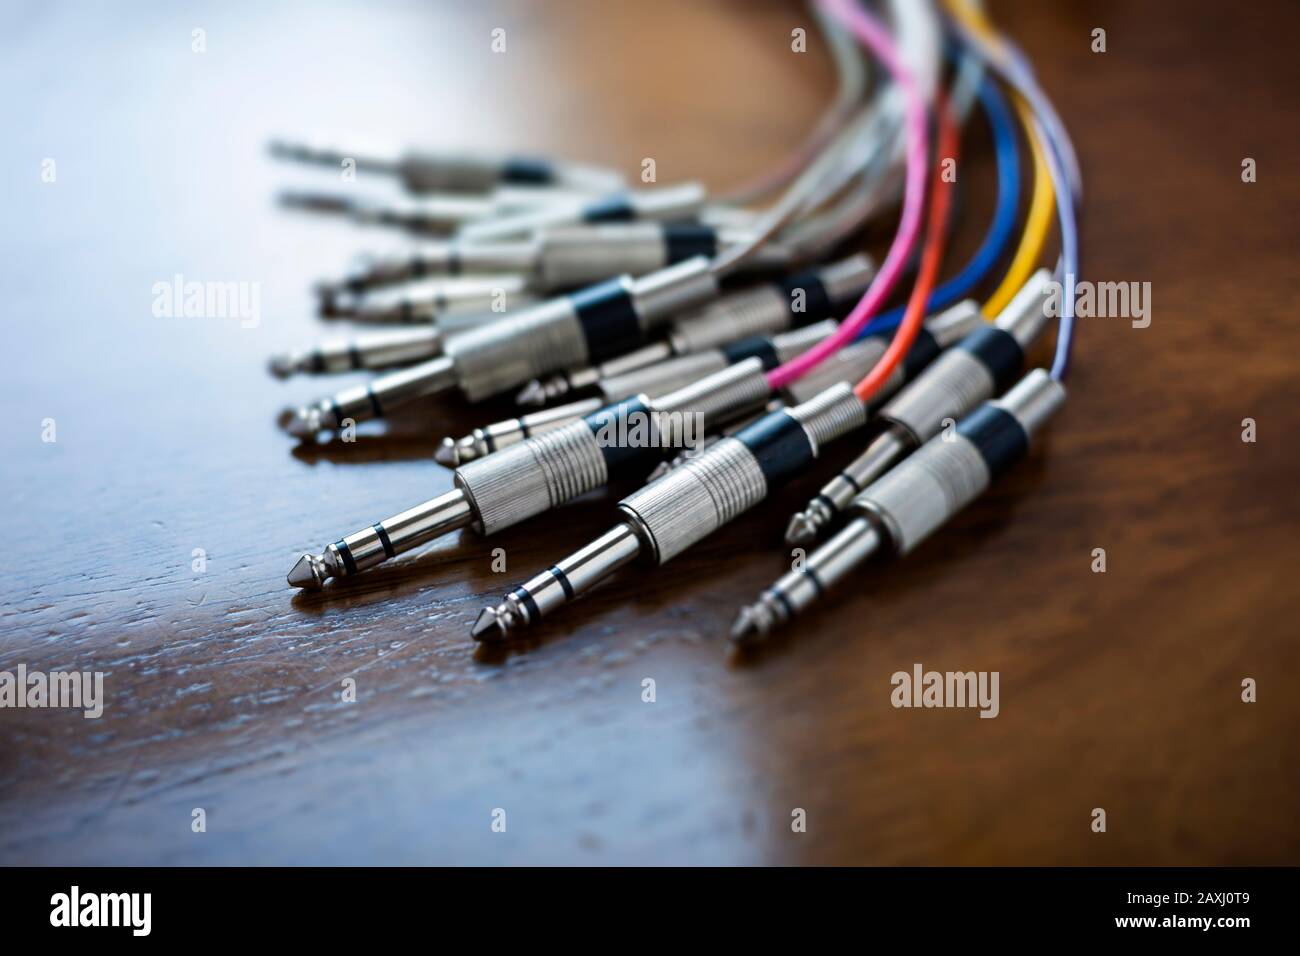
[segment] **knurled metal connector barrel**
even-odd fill
[[[913,455],[878,480],[852,502],[853,511],[876,517],[898,554],[910,552],[950,518],[982,493],[996,477],[1024,454],[1033,435],[1065,403],[1065,388],[1041,369],[1033,369],[1001,399],[988,402],[962,419],[950,436],[935,436]]]
[[[697,183],[685,183],[680,185],[614,193],[606,198],[589,202],[553,203],[544,208],[465,222],[457,234],[465,240],[478,241],[526,235],[538,229],[569,224],[632,221],[636,220],[681,221],[698,218],[707,197],[703,186]]]
[[[878,417],[888,427],[856,458],[825,485],[804,510],[793,515],[786,532],[786,543],[801,545],[809,543],[842,512],[855,495],[943,428],[945,421],[957,419],[1015,381],[1024,365],[1024,354],[1047,325],[1045,306],[1051,275],[1045,270],[1037,271],[993,323],[983,324],[936,357],[905,387],[879,409]]]
[[[851,517],[844,528],[761,594],[756,602],[742,609],[731,630],[733,641],[749,645],[806,608],[882,549],[906,555],[979,495],[1026,450],[1036,434],[1065,402],[1065,389],[1042,369],[1031,370],[1000,400],[989,401],[961,419],[951,434],[936,436],[854,498],[849,507]]]
[[[657,562],[662,564],[765,498],[770,487],[783,483],[813,462],[824,445],[866,424],[867,409],[847,385],[839,384],[807,403],[768,415],[730,438],[725,438],[699,456],[624,499],[619,505],[632,524],[639,528]]]
[[[563,504],[619,476],[641,477],[666,455],[697,443],[717,424],[751,405],[752,376],[762,377],[761,363],[747,359],[747,368],[719,380],[706,393],[689,386],[656,398],[642,394],[622,399],[563,424],[554,424],[526,439],[503,447],[499,442],[495,453],[466,462],[457,469],[457,482],[474,504],[477,528],[487,535]],[[825,414],[817,414],[818,405],[810,402],[806,427],[811,435],[822,434]],[[718,394],[731,396],[727,404],[718,403]]]
[[[391,368],[410,364],[438,356],[442,352],[443,332],[435,327],[367,333],[349,338],[328,339],[311,349],[277,355],[270,360],[270,370],[275,377],[286,378],[296,373],[327,374],[358,370]]]
[[[456,472],[456,482],[471,501],[476,515],[475,529],[484,534],[491,534],[565,503],[606,483],[609,477],[606,458],[596,434],[584,418],[461,466]]]
[[[499,604],[482,609],[470,633],[477,640],[501,640],[518,627],[536,624],[542,617],[594,588],[610,575],[643,555],[661,565],[764,499],[769,490],[809,464],[823,444],[865,423],[867,409],[847,385],[840,385],[802,406],[770,414],[624,499],[619,506],[625,519],[604,535],[507,594]]]

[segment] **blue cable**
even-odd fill
[[[994,142],[998,179],[996,209],[988,231],[975,254],[961,271],[934,289],[927,300],[926,312],[930,313],[948,306],[966,296],[1002,258],[1017,223],[1020,187],[1020,166],[1015,124],[1008,102],[993,78],[986,74],[979,87],[978,96],[990,124]],[[901,321],[906,307],[901,306],[877,316],[859,334],[858,339],[894,330]]]

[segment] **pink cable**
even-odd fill
[[[907,153],[903,208],[898,229],[883,264],[862,298],[832,335],[809,350],[767,373],[769,387],[776,390],[800,378],[838,350],[853,341],[858,333],[880,308],[896,284],[920,235],[925,194],[929,146],[925,104],[913,78],[902,62],[891,38],[881,23],[849,0],[818,0],[822,7],[842,21],[886,68],[905,96]]]

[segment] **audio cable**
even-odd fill
[[[281,427],[295,437],[308,438],[320,432],[342,428],[347,421],[359,422],[385,416],[390,409],[415,399],[459,388],[469,401],[477,401],[518,386],[532,378],[566,367],[578,367],[621,354],[641,344],[648,332],[664,323],[674,314],[717,297],[718,286],[705,257],[696,257],[636,279],[625,275],[512,312],[447,339],[439,357],[376,378],[304,406],[286,409],[280,416]]]
[[[833,319],[772,336],[764,335],[751,336],[721,348],[691,353],[601,378],[593,385],[594,397],[484,426],[459,439],[445,438],[435,457],[443,465],[454,466],[489,454],[587,414],[595,409],[616,403],[630,396],[658,397],[694,383],[731,365],[756,357],[764,368],[774,367],[787,358],[803,351],[831,333],[837,325]]]
[[[871,484],[851,501],[852,520],[842,530],[762,593],[756,602],[740,610],[729,634],[734,644],[749,647],[805,609],[881,550],[904,556],[979,495],[1028,449],[1030,442],[1065,401],[1065,388],[1042,369],[1033,369],[1001,399],[987,401],[961,419],[950,436],[936,435],[906,460]]]
[[[735,229],[694,222],[629,222],[543,228],[525,239],[473,242],[457,239],[426,244],[412,256],[380,258],[336,281],[320,283],[316,288],[323,301],[359,295],[393,285],[432,277],[510,274],[525,290],[548,292],[581,286],[621,273],[641,275],[699,255],[713,257],[721,247],[748,239],[746,234]],[[768,244],[754,264],[757,269],[783,269],[791,260],[791,253],[777,244]]]
[[[637,397],[607,407],[455,468],[455,489],[330,544],[320,555],[302,554],[287,577],[293,587],[318,588],[331,578],[350,576],[460,528],[469,527],[486,536],[567,502],[618,478],[645,475],[663,455],[697,440],[717,422],[719,409],[729,415],[760,407],[767,397],[761,361],[754,357],[711,376],[711,386],[721,377],[727,385],[702,391],[697,383],[655,399]],[[626,439],[631,429],[641,428],[640,440],[630,444]]]
[[[595,366],[573,370],[530,382],[516,399],[522,405],[543,405],[576,390],[593,388],[603,379],[678,356],[724,346],[749,336],[780,332],[796,326],[842,314],[861,293],[874,275],[874,265],[868,255],[856,254],[845,259],[796,274],[780,282],[770,282],[723,294],[714,302],[679,316],[667,324],[663,339]]]
[[[594,166],[528,156],[492,156],[487,154],[410,152],[396,158],[366,155],[337,148],[274,140],[268,145],[271,156],[281,159],[341,169],[349,162],[355,163],[356,172],[397,177],[410,192],[486,192],[500,185],[539,187],[557,187],[603,193],[615,190],[624,185],[623,177],[614,171]]]
[[[487,425],[459,439],[445,438],[435,457],[442,464],[452,466],[492,453],[632,395],[645,394],[652,397],[689,384],[701,392],[712,387],[710,376],[722,367],[757,357],[756,375],[814,344],[833,330],[835,323],[827,321],[775,336],[750,336],[722,350],[688,354],[680,359],[612,376],[599,382],[597,396]],[[852,383],[868,372],[885,352],[887,341],[875,335],[845,348],[807,375],[785,387],[777,399],[794,405],[807,400],[839,381]],[[968,300],[928,320],[924,331],[886,391],[893,392],[930,363],[936,355],[963,338],[980,323],[978,306]],[[739,413],[714,396],[715,414],[721,421]],[[755,382],[753,388],[761,391],[763,383]],[[700,374],[707,365],[709,375]]]
[[[886,426],[864,451],[823,487],[805,508],[791,518],[784,537],[788,544],[802,546],[814,541],[864,488],[943,429],[945,421],[957,419],[1007,388],[1022,372],[1025,353],[1049,322],[1043,310],[1051,274],[1040,269],[992,324],[983,325],[942,355],[879,410],[878,417]]]
[[[468,459],[467,445],[491,440],[496,451],[461,463],[452,474],[457,488],[328,545],[321,554],[302,554],[288,576],[294,587],[319,588],[330,578],[349,577],[467,525],[482,535],[491,534],[566,503],[614,480],[642,478],[666,455],[694,446],[720,425],[760,410],[771,398],[761,357],[752,357],[660,397],[636,396],[600,408],[598,399],[588,399],[581,409],[562,406],[529,415],[528,437],[518,436],[508,422],[498,431],[469,435],[470,442],[455,442]],[[804,381],[792,382],[781,394],[786,401],[815,409],[824,392],[849,390],[849,382],[875,363],[887,347],[883,339],[875,338],[859,342],[816,370]],[[967,301],[932,319],[902,375],[913,373],[981,322],[977,306]],[[631,447],[619,443],[637,421],[647,424],[644,440]],[[814,433],[829,441],[831,425],[817,426]]]
[[[732,641],[741,646],[752,644],[803,610],[860,564],[884,548],[905,555],[978,495],[1016,459],[1024,455],[1031,439],[1066,400],[1063,380],[1069,368],[1073,338],[1072,286],[1077,274],[1077,231],[1073,207],[1080,193],[1078,166],[1066,131],[1035,81],[1023,57],[991,27],[977,8],[964,0],[947,0],[961,33],[1019,94],[1032,111],[1026,123],[1031,145],[1037,141],[1036,164],[1046,166],[1047,178],[1039,174],[1034,195],[1054,195],[1061,229],[1062,252],[1060,270],[1066,280],[1052,372],[1034,368],[1000,400],[988,401],[962,419],[951,434],[935,434],[915,453],[875,480],[851,500],[852,521],[797,568],[784,576],[739,614],[731,630]],[[1038,272],[1007,307],[1010,312],[1022,305],[1035,324],[1046,317],[1041,301],[1036,309],[1028,307],[1047,287],[1046,273]],[[1035,241],[1033,204],[1022,250]]]
[[[866,425],[870,397],[887,385],[898,362],[890,360],[904,337],[908,346],[920,333],[921,320],[910,321],[924,306],[934,282],[946,234],[950,189],[937,163],[925,247],[903,326],[868,375],[853,388],[843,381],[831,386],[809,401],[770,413],[619,502],[623,520],[596,540],[505,595],[499,603],[483,608],[470,630],[475,640],[496,642],[508,639],[519,628],[537,624],[542,617],[585,594],[622,568],[642,558],[654,565],[663,564],[765,499],[772,490],[806,469],[819,455],[825,445]],[[922,136],[922,153],[911,155],[911,172],[919,160],[923,174],[927,163],[924,146],[924,106],[886,31],[866,14],[852,24],[867,45],[872,47],[907,93],[909,104],[909,146]],[[836,351],[824,349],[826,341],[766,375],[769,388],[784,386],[809,372]],[[940,157],[955,155],[957,143],[954,123],[941,111]],[[869,317],[873,294],[870,288],[855,310],[860,325]],[[831,338],[844,332],[848,318]],[[825,352],[809,362],[807,358],[820,350]],[[849,340],[859,329],[850,326]]]

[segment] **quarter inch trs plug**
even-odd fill
[[[562,368],[578,367],[631,350],[643,342],[647,334],[677,312],[716,297],[719,289],[707,258],[697,257],[639,278],[624,276],[502,315],[499,319],[468,329],[448,339],[441,357],[375,378],[369,384],[348,389],[305,406],[287,409],[280,416],[281,427],[295,437],[308,438],[322,431],[343,428],[346,421],[358,422],[381,417],[397,405],[458,387],[469,401],[478,401],[517,386],[530,379]]]
[[[705,206],[706,192],[700,183],[688,182],[677,185],[615,192],[597,200],[552,203],[540,208],[524,210],[517,213],[465,221],[458,231],[459,237],[474,242],[496,240],[527,235],[538,229],[566,225],[640,221],[681,221],[698,219]]]
[[[320,299],[320,316],[326,319],[343,319],[366,324],[426,324],[468,315],[495,314],[539,301],[522,277],[512,274],[476,276],[472,278],[431,281],[398,291],[389,289],[374,293],[356,295],[322,291]]]
[[[719,250],[749,238],[746,232],[693,222],[618,222],[549,227],[525,238],[494,241],[466,241],[455,239],[426,244],[415,255],[380,259],[361,267],[339,281],[317,285],[323,299],[360,294],[396,284],[434,277],[505,273],[515,274],[523,288],[543,292],[561,291],[593,283],[620,274],[642,275],[699,255],[714,257]],[[758,270],[784,269],[791,262],[792,252],[778,243],[765,244],[751,267]]]
[[[285,379],[297,373],[328,374],[359,370],[382,369],[407,365],[437,356],[442,352],[444,334],[440,328],[430,327],[377,331],[349,338],[341,337],[323,340],[320,344],[306,350],[277,354],[269,362],[270,372],[278,378]]]
[[[615,171],[597,166],[557,161],[541,157],[464,152],[454,153],[407,152],[403,155],[386,157],[361,154],[331,147],[275,140],[269,144],[269,153],[280,159],[331,167],[337,171],[351,160],[358,172],[397,177],[410,192],[485,192],[503,184],[537,187],[559,187],[604,193],[624,186],[624,178]]]
[[[595,366],[532,381],[517,399],[522,404],[545,404],[580,389],[592,388],[602,378],[623,373],[679,355],[701,352],[756,335],[772,334],[842,314],[860,297],[876,272],[871,258],[861,254],[821,267],[796,274],[780,282],[767,283],[721,295],[718,300],[674,319],[668,326],[664,340],[611,360],[608,366]]]
[[[966,300],[927,320],[906,358],[886,380],[868,404],[872,412],[910,378],[925,368],[939,353],[964,337],[984,321],[974,300]],[[778,396],[767,405],[769,411],[811,400],[819,393],[840,382],[851,385],[867,375],[884,354],[888,346],[888,336],[873,335],[841,349],[805,375],[782,388]],[[660,466],[649,476],[648,481],[656,480],[668,471],[683,464],[699,453],[699,449],[688,448]]]
[[[527,202],[522,209],[519,197],[499,197],[437,196],[388,201],[330,193],[298,190],[285,190],[279,194],[279,203],[287,208],[322,214],[341,215],[360,225],[377,225],[397,227],[418,235],[447,235],[461,230],[476,222],[498,221],[537,211]]]
[[[653,565],[663,564],[763,500],[769,492],[808,467],[827,443],[866,425],[868,409],[847,383],[839,383],[804,404],[765,415],[753,424],[716,443],[704,453],[622,500],[619,505],[625,519],[592,543],[507,594],[500,603],[482,609],[470,632],[478,641],[501,641],[589,591],[615,572],[641,558]]]
[[[631,396],[659,397],[683,388],[731,365],[756,358],[764,370],[769,370],[801,353],[832,333],[837,324],[833,319],[774,336],[752,336],[723,349],[685,355],[598,381],[596,388],[597,396],[484,426],[459,439],[445,439],[435,456],[443,465],[457,465],[486,455],[586,415],[596,408],[617,403]]]
[[[418,547],[456,529],[471,526],[480,534],[491,534],[566,503],[617,478],[643,476],[661,457],[701,438],[718,420],[719,413],[733,414],[761,406],[768,393],[761,363],[753,358],[714,375],[705,390],[697,383],[655,400],[641,397],[614,404],[455,469],[455,489],[331,544],[320,554],[302,554],[287,577],[294,587],[318,588],[331,578],[350,576]]]
[[[986,402],[960,420],[951,436],[936,436],[853,499],[848,508],[851,518],[844,528],[808,557],[799,570],[789,571],[738,614],[730,632],[731,641],[740,648],[754,645],[819,599],[879,551],[907,554],[980,494],[1013,463],[1025,454],[1031,440],[1065,402],[1065,388],[1041,369],[1033,369],[1001,399]]]
[[[873,439],[866,450],[827,483],[802,511],[795,514],[786,528],[786,543],[800,547],[816,540],[858,493],[942,429],[946,419],[956,420],[1015,381],[1024,366],[1024,353],[1042,333],[1050,318],[1045,315],[1045,299],[1052,276],[1045,270],[1037,271],[992,324],[982,325],[935,361],[879,410],[878,416],[888,427]]]

